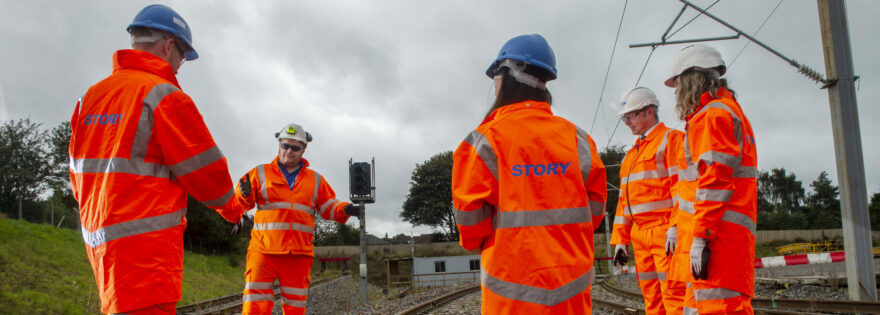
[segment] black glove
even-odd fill
[[[628,255],[626,249],[626,245],[618,244],[615,247],[615,252],[613,260],[613,264],[616,266],[625,266],[627,263],[628,259]]]
[[[231,231],[230,232],[231,235],[236,235],[240,232],[243,227],[244,223],[249,220],[248,216],[245,214],[243,214],[242,217],[238,223],[235,223]]]
[[[360,214],[360,207],[353,204],[349,204],[345,206],[344,211],[347,215],[352,216],[359,216]]]
[[[244,178],[240,179],[239,185],[239,189],[242,196],[246,198],[250,196],[252,188],[249,179],[249,174],[245,174]]]

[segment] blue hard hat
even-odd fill
[[[546,39],[540,35],[535,34],[529,35],[520,35],[509,40],[504,44],[495,60],[489,67],[485,73],[491,78],[495,77],[497,65],[503,60],[508,59],[520,61],[536,66],[549,72],[551,77],[548,80],[556,79],[557,73],[555,55],[552,49]]]
[[[131,24],[126,28],[129,33],[132,27],[147,27],[168,32],[182,39],[186,47],[185,55],[185,59],[189,61],[197,59],[198,55],[192,45],[192,36],[190,27],[186,22],[179,14],[169,7],[157,4],[153,4],[145,7],[135,16]]]

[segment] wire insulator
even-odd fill
[[[823,83],[823,84],[827,83],[827,82],[822,75],[818,71],[814,70],[809,67],[805,65],[799,65],[798,68],[798,72],[813,80],[818,83]]]

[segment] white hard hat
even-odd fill
[[[280,132],[276,132],[275,136],[279,141],[283,139],[290,139],[302,142],[303,143],[312,142],[312,136],[307,132],[299,124],[291,123],[282,128]]]
[[[671,76],[665,81],[665,85],[669,87],[674,87],[674,81],[676,77],[691,69],[701,71],[716,72],[718,76],[724,75],[726,68],[725,63],[719,51],[712,47],[704,44],[695,44],[682,49],[675,58],[672,67]]]
[[[622,95],[619,105],[620,110],[618,114],[621,116],[627,113],[638,110],[645,107],[645,106],[652,105],[659,107],[659,101],[653,91],[645,87],[637,87],[628,91]]]

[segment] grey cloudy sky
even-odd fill
[[[453,150],[469,131],[475,128],[491,103],[493,85],[483,72],[506,40],[519,34],[538,33],[547,38],[556,53],[559,78],[547,85],[554,97],[553,111],[588,130],[602,149],[606,143],[631,145],[633,138],[622,124],[611,137],[617,120],[613,106],[621,94],[634,85],[651,48],[630,49],[629,44],[657,41],[682,5],[674,0],[629,0],[602,100],[602,86],[625,1],[422,1],[400,0],[364,1],[165,1],[189,22],[200,59],[183,65],[178,77],[182,87],[195,101],[228,161],[234,178],[275,156],[274,132],[288,122],[298,122],[315,137],[306,154],[314,169],[324,174],[341,198],[348,197],[347,160],[366,161],[375,156],[377,172],[377,203],[368,207],[367,231],[378,235],[430,231],[404,223],[397,216],[408,192],[410,175],[415,165],[444,150]],[[151,1],[0,1],[0,121],[27,117],[49,128],[69,119],[77,98],[110,72],[113,51],[130,47],[125,28],[139,10]],[[824,170],[837,182],[827,92],[772,54],[751,43],[726,74],[755,130],[761,170],[783,167],[796,174],[806,187]],[[878,99],[877,21],[880,1],[847,1],[855,71],[860,77],[857,90],[868,194],[880,191],[880,149],[872,135],[880,133]],[[756,37],[785,55],[824,73],[817,8],[815,1],[784,1]],[[684,124],[673,119],[672,91],[661,84],[668,77],[671,61],[682,45],[671,45],[656,49],[639,84],[653,89],[661,100],[661,120],[682,130]],[[763,0],[721,1],[709,11],[747,32],[754,32],[779,2]],[[732,31],[702,16],[670,38],[674,40],[731,35]],[[743,39],[712,43],[730,63],[747,41]],[[678,25],[697,15],[689,8]],[[712,0],[698,0],[697,4],[706,8]]]

